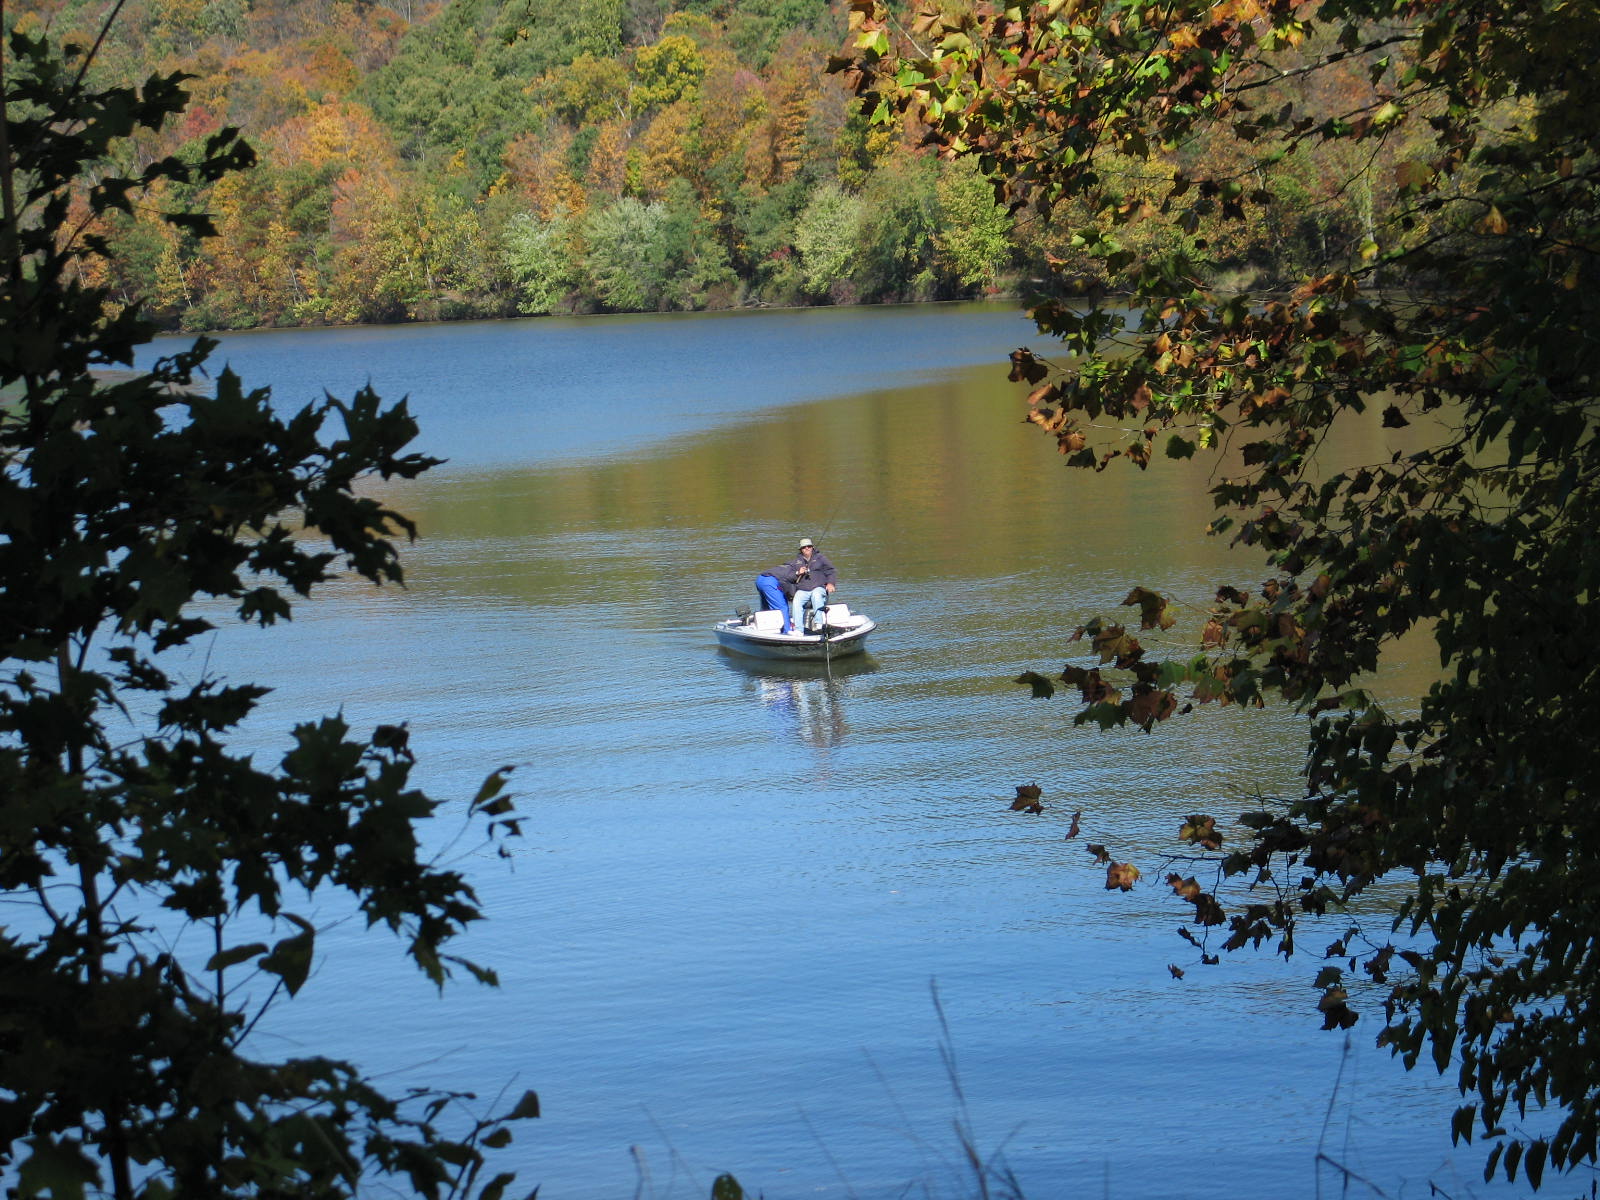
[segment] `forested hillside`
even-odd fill
[[[120,248],[113,285],[170,325],[194,329],[598,311],[631,311],[958,298],[1014,289],[1047,260],[1071,262],[1075,246],[1056,243],[1050,227],[999,210],[972,160],[942,161],[921,147],[914,129],[868,125],[826,61],[850,40],[846,5],[813,0],[396,0],[393,7],[360,0],[127,0],[94,67],[100,82],[133,82],[156,70],[192,72],[192,103],[181,129],[140,146],[147,158],[197,154],[206,137],[228,124],[242,128],[259,157],[255,168],[178,200],[214,215],[219,237],[200,242],[137,210],[105,231]],[[1325,193],[1315,163],[1299,162],[1299,209],[1264,220],[1169,229],[1202,271],[1273,275],[1307,258],[1348,253],[1385,184],[1375,164],[1360,195]],[[8,11],[8,21],[59,40],[93,41],[106,11],[103,3],[41,1]],[[1142,168],[1126,178],[1128,204],[1158,203],[1172,177]]]

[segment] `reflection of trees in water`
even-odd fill
[[[778,677],[760,677],[757,681],[757,692],[763,705],[776,715],[806,743],[819,748],[835,745],[844,738],[848,728],[844,713],[845,680],[836,678],[801,679]]]

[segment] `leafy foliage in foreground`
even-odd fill
[[[385,408],[371,392],[277,416],[266,395],[224,372],[210,396],[195,388],[207,342],[116,383],[96,372],[131,360],[151,327],[90,279],[107,246],[87,228],[96,217],[128,209],[158,185],[220,181],[252,158],[234,130],[218,130],[194,156],[156,159],[134,178],[105,170],[105,160],[139,127],[155,130],[184,109],[182,76],[154,76],[141,88],[87,89],[84,53],[16,34],[0,59],[5,116],[0,143],[0,751],[0,886],[8,912],[0,943],[0,1160],[19,1196],[352,1196],[370,1176],[393,1177],[419,1195],[500,1197],[512,1176],[479,1179],[489,1151],[510,1141],[510,1123],[539,1115],[531,1092],[502,1117],[460,1117],[468,1095],[385,1095],[348,1063],[315,1057],[268,1063],[247,1055],[246,1037],[266,1005],[307,985],[318,929],[295,907],[339,895],[371,924],[394,931],[427,977],[440,985],[456,966],[489,983],[493,974],[445,951],[449,940],[480,915],[468,881],[421,859],[417,826],[437,804],[408,783],[413,763],[404,726],[383,726],[361,739],[338,716],[300,725],[276,769],[264,770],[225,743],[266,689],[174,674],[170,654],[212,630],[196,602],[233,601],[241,618],[267,626],[290,614],[290,601],[347,568],[375,583],[402,579],[392,536],[413,531],[407,519],[356,489],[362,476],[416,477],[432,460],[404,451],[416,429],[403,404]],[[500,770],[469,805],[492,839],[517,832]],[[203,235],[205,217],[175,213],[168,220]]]
[[[1600,943],[1596,943],[1600,692],[1592,613],[1600,565],[1600,450],[1594,382],[1600,373],[1600,160],[1596,154],[1600,30],[1590,6],[1555,0],[1223,0],[1080,0],[919,10],[905,27],[873,0],[856,0],[854,53],[837,63],[879,121],[915,115],[933,145],[981,163],[1010,207],[1048,213],[1086,202],[1094,217],[1073,230],[1075,244],[1130,301],[1040,304],[1034,315],[1062,355],[1013,354],[1013,377],[1031,384],[1028,418],[1052,436],[1071,466],[1095,470],[1217,450],[1214,532],[1265,552],[1275,574],[1261,586],[1221,585],[1190,655],[1155,662],[1127,620],[1087,623],[1094,665],[1069,665],[1059,678],[1083,700],[1078,720],[1151,729],[1195,704],[1288,701],[1309,717],[1305,795],[1243,816],[1240,844],[1218,859],[1211,892],[1174,871],[1168,884],[1231,949],[1271,942],[1291,954],[1305,918],[1345,911],[1380,881],[1398,902],[1389,931],[1353,923],[1326,946],[1319,1008],[1328,1027],[1352,1025],[1360,992],[1385,1014],[1379,1038],[1405,1060],[1453,1071],[1464,1100],[1451,1130],[1493,1141],[1486,1167],[1539,1184],[1545,1170],[1596,1162],[1600,1131]],[[1281,168],[1313,148],[1334,164],[1365,228],[1348,255],[1279,290],[1235,295],[1207,287],[1203,241],[1153,253],[1149,227],[1194,231],[1205,218],[1292,220],[1296,198]],[[1444,670],[1413,713],[1386,712],[1362,686],[1397,639],[1415,629],[1433,636]],[[1332,428],[1369,420],[1414,434],[1410,448],[1350,465],[1318,457]],[[1174,624],[1159,593],[1135,589],[1138,634]],[[1190,814],[1185,840],[1205,853],[1221,847],[1214,821]],[[1020,680],[1048,693],[1056,684],[1033,672]]]

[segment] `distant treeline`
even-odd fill
[[[960,298],[1014,290],[1074,258],[1074,231],[1109,214],[1007,215],[971,162],[945,163],[919,148],[915,130],[868,124],[825,62],[848,38],[845,6],[813,0],[400,0],[395,8],[357,0],[129,0],[95,68],[101,81],[134,82],[155,71],[189,71],[192,102],[182,125],[143,139],[148,157],[192,153],[225,124],[244,128],[260,159],[255,169],[160,199],[162,204],[212,213],[219,237],[198,240],[160,220],[154,208],[115,218],[102,230],[120,250],[109,283],[171,326],[194,329],[459,318],[559,312],[641,311]],[[1347,176],[1310,156],[1280,168],[1272,186],[1294,200],[1271,218],[1169,229],[1170,245],[1128,247],[1191,254],[1197,271],[1267,278],[1354,246],[1385,184],[1376,163],[1361,194],[1331,194],[1322,181]],[[92,41],[103,4],[45,2],[7,11],[9,21],[60,40]],[[1141,167],[1119,183],[1129,203],[1159,204],[1173,177]],[[1174,169],[1208,149],[1190,146],[1172,156]]]

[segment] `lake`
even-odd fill
[[[279,752],[292,721],[340,709],[358,729],[406,719],[426,789],[451,801],[429,843],[469,872],[490,915],[457,948],[501,973],[499,990],[458,982],[439,996],[405,965],[397,945],[327,909],[314,981],[263,1025],[259,1053],[348,1055],[392,1089],[429,1082],[495,1096],[535,1088],[545,1115],[520,1128],[509,1161],[544,1200],[705,1197],[722,1171],[764,1197],[977,1197],[966,1146],[993,1168],[988,1194],[1140,1200],[1380,1194],[1319,1165],[1319,1149],[1389,1195],[1487,1195],[1476,1150],[1449,1147],[1453,1091],[1426,1069],[1409,1075],[1371,1045],[1379,1018],[1370,1012],[1348,1037],[1318,1030],[1313,962],[1242,953],[1210,967],[1174,933],[1186,915],[1160,879],[1185,813],[1234,817],[1260,795],[1293,794],[1305,728],[1288,713],[1204,709],[1151,735],[1073,727],[1068,699],[1031,700],[1017,673],[1060,670],[1074,628],[1142,583],[1175,596],[1193,619],[1222,580],[1254,583],[1261,568],[1204,537],[1209,463],[1069,473],[1048,438],[1021,422],[1023,389],[1006,381],[1006,353],[1037,340],[1023,316],[1003,307],[970,305],[571,319],[229,335],[217,357],[288,406],[371,382],[389,399],[409,394],[426,450],[449,460],[422,480],[383,492],[420,522],[404,590],[336,584],[276,631],[230,627],[195,652],[192,665],[276,688],[245,735],[264,757]],[[823,670],[744,663],[716,647],[711,624],[754,598],[753,576],[790,555],[800,536],[814,536],[841,571],[840,598],[881,622],[865,659]],[[508,862],[477,846],[458,819],[482,777],[508,763],[526,834]],[[1144,865],[1147,881],[1129,894],[1107,891],[1086,842]],[[1424,684],[1425,654],[1385,681],[1398,699]],[[1042,788],[1042,815],[1010,811],[1017,784]],[[1189,619],[1157,646],[1186,654],[1200,621]]]

